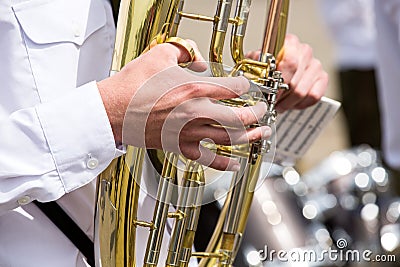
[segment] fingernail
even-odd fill
[[[262,138],[265,139],[267,139],[271,136],[272,132],[271,128],[269,127],[265,127],[265,129],[264,129]]]
[[[240,170],[240,164],[238,163],[234,163],[236,164],[232,165],[230,169],[232,169],[230,170],[236,172]]]

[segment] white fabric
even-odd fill
[[[106,77],[109,69],[112,47],[112,43],[101,41],[106,37],[109,41],[114,36],[112,24],[106,26],[106,14],[102,1],[51,1],[39,0],[19,3],[11,6],[9,1],[3,1],[0,5],[0,31],[2,38],[0,45],[1,79],[0,118],[0,146],[3,152],[0,156],[0,180],[1,186],[0,211],[4,212],[18,206],[18,200],[24,196],[43,201],[51,201],[89,182],[108,165],[115,155],[116,150],[110,125],[95,83],[90,81]],[[96,158],[99,163],[97,168],[87,168],[87,161],[91,158]]]
[[[320,3],[323,18],[333,34],[333,38],[338,48],[338,64],[342,69],[351,68],[369,68],[375,65],[377,69],[377,77],[379,85],[379,96],[382,126],[383,150],[387,162],[392,168],[400,169],[400,115],[399,103],[400,95],[400,76],[397,74],[400,69],[400,0],[375,0],[375,7],[372,0],[321,0]],[[361,99],[354,101],[363,101]]]
[[[374,20],[373,0],[320,0],[319,3],[320,4],[321,16],[332,36],[332,40],[336,49],[337,55],[336,55],[338,67],[342,69],[358,68],[372,68],[375,63],[375,44],[376,32]]]
[[[110,125],[95,82],[108,76],[113,48],[115,29],[110,6],[107,0],[15,0],[0,2],[0,206],[0,267],[60,267],[87,266],[83,256],[75,247],[38,209],[31,201],[36,199],[43,202],[56,200],[89,236],[93,238],[94,207],[96,188],[96,176],[121,152],[116,149]],[[155,203],[153,200],[141,197],[141,204]],[[145,245],[139,233],[139,251]],[[141,212],[148,217],[152,212],[149,208]]]
[[[392,167],[400,170],[400,87],[400,77],[399,73],[400,67],[400,0],[376,0],[375,4],[377,28],[377,65],[379,86],[381,115],[383,123],[383,149],[387,163]]]

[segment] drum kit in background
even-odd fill
[[[400,197],[397,198],[391,185],[392,174],[384,167],[379,152],[368,146],[360,146],[347,150],[334,152],[318,165],[301,176],[293,167],[273,166],[268,177],[256,191],[250,213],[243,244],[236,260],[236,266],[399,266],[400,258]]]

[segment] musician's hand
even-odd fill
[[[295,35],[288,34],[285,39],[283,56],[278,63],[278,68],[282,73],[284,80],[289,86],[290,90],[279,95],[277,107],[276,106],[277,111],[282,112],[289,109],[301,109],[312,105],[319,101],[320,99],[325,93],[328,83],[328,74],[324,71],[320,62],[313,55],[312,48],[307,44],[301,43]],[[249,52],[246,56],[257,60],[260,52],[257,52]]]
[[[188,52],[181,47],[169,43],[156,46],[146,53],[129,63],[118,73],[113,76],[98,83],[99,90],[112,126],[116,141],[139,147],[156,148],[179,153],[189,158],[217,169],[238,170],[238,162],[229,158],[216,155],[211,151],[200,146],[200,140],[209,139],[216,143],[225,145],[251,142],[270,135],[271,131],[268,127],[246,129],[245,126],[255,123],[266,113],[266,105],[261,103],[253,107],[237,108],[229,107],[216,103],[216,100],[236,97],[247,92],[249,88],[249,82],[244,77],[226,78],[198,77],[179,67],[178,63],[188,61]],[[204,63],[200,63],[201,57],[198,53],[191,68],[198,71],[204,70]],[[228,126],[224,129],[221,125]]]

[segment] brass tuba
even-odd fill
[[[206,252],[193,252],[192,249],[202,200],[205,181],[203,167],[197,163],[170,152],[165,152],[164,163],[162,168],[153,218],[150,222],[139,220],[137,215],[140,186],[145,149],[128,146],[125,155],[114,160],[110,165],[99,177],[97,205],[95,224],[95,250],[97,267],[128,267],[136,266],[135,253],[136,231],[138,227],[149,227],[149,235],[143,266],[158,266],[161,243],[167,218],[174,218],[174,224],[171,235],[166,262],[161,264],[168,266],[187,266],[191,257],[202,258],[200,266],[232,266],[245,228],[248,214],[259,173],[263,155],[268,152],[270,144],[267,139],[250,144],[235,146],[224,146],[205,143],[203,145],[222,155],[240,157],[241,170],[235,174],[232,180],[232,188],[228,195],[221,213],[218,224]],[[278,89],[289,89],[283,82],[280,72],[276,70],[276,61],[283,45],[286,28],[289,0],[268,0],[268,13],[260,60],[245,59],[243,51],[243,42],[250,8],[251,0],[236,0],[235,16],[231,17],[232,0],[218,0],[215,17],[211,17],[183,12],[184,0],[121,0],[120,5],[116,40],[111,73],[117,72],[126,64],[148,49],[152,42],[176,42],[181,39],[175,37],[181,19],[192,19],[214,23],[210,51],[210,67],[213,76],[246,75],[257,88],[259,92],[252,92],[244,98],[223,100],[223,104],[236,106],[253,105],[259,101],[266,101],[269,110],[261,123],[265,125],[272,125],[276,118],[275,106]],[[228,24],[232,24],[231,52],[235,65],[228,73],[222,66],[222,56]],[[177,161],[185,162],[185,167],[175,212],[169,212],[170,200],[173,194],[173,187],[176,183]]]

